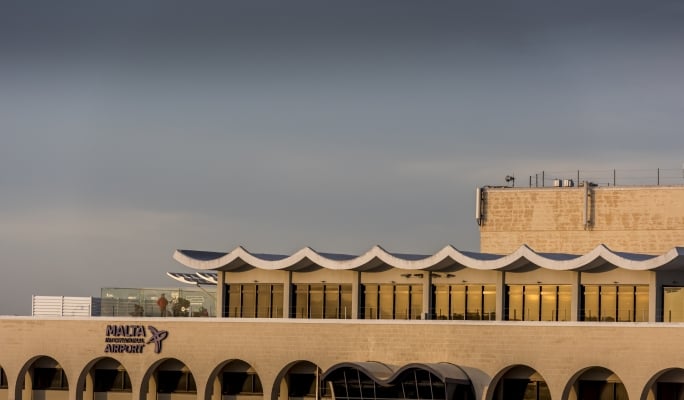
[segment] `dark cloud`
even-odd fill
[[[309,245],[324,251],[359,253],[378,243],[393,251],[429,253],[449,243],[465,250],[477,250],[477,228],[472,219],[474,188],[479,185],[503,183],[503,176],[514,173],[521,184],[541,170],[572,177],[577,169],[608,170],[619,168],[677,171],[681,164],[683,84],[684,8],[677,2],[518,2],[488,1],[425,3],[402,1],[193,3],[169,1],[161,2],[5,3],[0,14],[0,182],[0,249],[9,268],[45,278],[39,282],[26,278],[6,292],[22,301],[1,313],[27,312],[29,294],[93,295],[104,285],[169,285],[162,273],[179,267],[170,259],[175,247],[227,250],[241,244],[258,251],[288,252]]]

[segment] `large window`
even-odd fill
[[[61,368],[40,368],[34,368],[33,385],[33,390],[68,390],[68,384],[66,376]]]
[[[260,379],[256,373],[250,372],[223,372],[221,384],[222,384],[222,395],[231,395],[248,394],[252,395],[257,394],[263,394],[263,388]]]
[[[295,303],[293,307],[295,318],[307,318],[346,319],[350,319],[352,315],[352,286],[349,284],[295,284]]]
[[[582,297],[581,320],[587,321],[626,322],[639,322],[648,321],[648,285],[584,285],[582,288]]]
[[[570,320],[571,303],[571,297],[572,289],[571,285],[540,285],[511,285],[507,286],[506,307],[506,320],[521,321],[566,321]]]
[[[111,391],[126,392],[130,392],[132,389],[130,378],[126,370],[106,369],[96,369],[94,375],[94,392],[107,392]]]
[[[420,319],[422,312],[422,304],[423,288],[422,284],[415,285],[389,284],[367,284],[364,288],[364,299],[363,314],[365,319]]]
[[[626,389],[622,383],[618,382],[590,381],[588,380],[579,381],[578,388],[579,394],[578,398],[585,400],[628,400]]]
[[[539,381],[527,379],[504,379],[503,381],[502,392],[505,393],[505,398],[513,400],[552,400],[548,386],[545,381]]]
[[[327,393],[332,397],[338,400],[383,399],[419,399],[442,400],[447,399],[466,400],[475,398],[471,385],[464,382],[450,382],[446,383],[437,376],[427,371],[420,369],[409,369],[392,381],[381,385],[360,370],[350,367],[345,367],[334,371],[325,378],[324,387],[332,389],[332,393]]]
[[[227,286],[226,305],[226,313],[228,317],[256,318],[279,318],[283,316],[283,284],[255,284],[231,284]]]
[[[459,284],[457,285],[434,285],[434,307],[433,314],[436,319],[477,320],[494,320],[496,309],[496,292],[495,285],[467,284]]]
[[[158,371],[157,376],[158,380],[157,387],[157,393],[196,393],[196,384],[193,375],[188,371],[165,370],[161,371]]]
[[[684,287],[663,287],[663,311],[662,322],[684,322]]]
[[[288,376],[288,393],[290,397],[316,397],[317,382],[316,384],[317,375],[312,373],[290,373]]]

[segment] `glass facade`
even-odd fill
[[[226,317],[249,318],[283,318],[283,298],[284,294],[283,290],[284,284],[269,284],[255,283],[253,284],[233,284],[227,285],[225,312]]]
[[[648,296],[649,290],[648,285],[584,285],[582,288],[580,319],[584,321],[627,322],[641,322],[648,321]]]
[[[309,283],[292,284],[289,312],[285,311],[284,284],[257,283],[226,284],[224,317],[241,318],[268,318],[351,319],[354,314],[352,296],[353,284]],[[162,312],[158,301],[163,293],[168,301],[165,317],[216,317],[216,287],[204,288],[101,288],[100,316],[121,317],[160,317]],[[629,322],[647,322],[649,318],[649,285],[599,284],[587,284],[579,287],[578,321]],[[516,284],[505,286],[502,320],[510,321],[570,321],[573,287],[569,285]],[[428,318],[446,320],[496,320],[496,286],[492,284],[464,284],[435,284],[430,286],[432,304],[428,313]],[[361,285],[358,314],[360,319],[423,319],[423,284],[409,284],[382,283]],[[663,286],[659,288],[662,307],[657,308],[655,318],[664,322],[684,322],[684,286]]]
[[[323,385],[327,390],[332,389],[332,398],[340,400],[375,399],[422,399],[445,400],[450,399],[466,400],[475,399],[471,386],[467,384],[446,383],[430,372],[420,369],[409,369],[388,384],[380,385],[363,372],[355,368],[347,367],[339,369],[328,375]]]
[[[667,322],[684,322],[684,287],[677,287],[667,286],[663,288],[663,310],[662,321]]]
[[[368,319],[421,319],[422,315],[423,303],[422,299],[423,293],[423,284],[412,285],[406,284],[366,284],[363,292],[364,296],[363,318]]]
[[[571,309],[572,285],[538,285],[508,285],[506,288],[506,296],[505,319],[512,321],[570,321]]]
[[[434,293],[433,300],[434,308],[432,314],[437,319],[470,320],[494,320],[496,316],[496,290],[495,285],[469,284],[462,284],[454,285],[442,284],[433,286]]]
[[[310,318],[315,319],[319,318],[332,319],[350,319],[352,315],[352,288],[351,284],[295,284],[295,300],[291,316],[295,318]]]
[[[168,302],[164,317],[189,317],[216,316],[215,296],[216,287],[207,289],[194,288],[172,289],[164,288],[160,289],[106,288],[101,289],[101,308],[100,312],[102,316],[131,316],[160,317],[162,313],[158,301],[163,293]]]

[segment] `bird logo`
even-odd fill
[[[155,353],[160,353],[162,348],[162,341],[168,337],[168,331],[163,330],[159,330],[152,326],[148,326],[149,331],[151,332],[151,336],[147,343],[147,344],[154,343],[155,345]]]

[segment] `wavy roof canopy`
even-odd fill
[[[364,271],[381,271],[390,268],[417,271],[447,271],[468,268],[483,270],[512,271],[525,269],[531,266],[560,271],[587,271],[608,265],[623,269],[639,271],[684,269],[684,247],[675,247],[662,255],[650,255],[635,253],[615,252],[602,245],[583,255],[576,255],[560,253],[538,253],[524,244],[511,254],[500,255],[459,251],[452,246],[447,246],[432,255],[393,253],[388,252],[379,246],[375,246],[363,254],[355,255],[328,253],[320,253],[308,247],[302,249],[289,256],[285,255],[252,253],[241,247],[225,253],[190,250],[175,250],[174,259],[187,267],[202,271],[237,271],[254,268],[266,270],[277,270],[298,271],[316,269]]]

